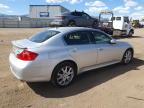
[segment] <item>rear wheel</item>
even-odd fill
[[[75,27],[76,25],[77,24],[73,21],[70,21],[68,24],[69,27]]]
[[[131,62],[133,58],[133,50],[131,49],[127,49],[129,50],[126,50],[123,56],[122,62],[123,64],[127,64]]]
[[[51,81],[52,81],[53,84],[59,87],[63,87],[67,86],[72,83],[72,80],[73,82],[75,75],[76,77],[76,69],[72,63],[68,62],[63,62],[65,63],[62,63],[57,66],[56,67],[54,70]]]

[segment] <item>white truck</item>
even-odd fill
[[[134,30],[131,23],[130,22],[129,17],[125,16],[116,16],[118,17],[114,17],[112,18],[113,22],[113,35],[117,35],[116,36],[118,35],[123,36],[132,36],[134,34]]]
[[[134,30],[130,21],[129,17],[125,16],[114,16],[113,12],[111,11],[102,11],[99,15],[99,29],[100,29],[111,35],[116,36],[132,36],[134,34]],[[102,19],[102,15],[105,15],[103,14],[107,15],[111,15],[110,19],[109,17],[110,20],[107,20],[103,21]]]

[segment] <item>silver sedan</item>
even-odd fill
[[[70,84],[78,74],[89,70],[94,69],[121,62],[122,63],[127,64],[131,62],[133,58],[134,51],[132,46],[126,42],[117,41],[114,39],[109,35],[99,30],[89,28],[77,27],[61,27],[59,28],[53,28],[36,34],[27,39],[17,40],[12,42],[13,47],[9,57],[10,67],[12,72],[17,79],[29,82],[44,81],[50,81],[55,85],[60,87],[64,87]]]

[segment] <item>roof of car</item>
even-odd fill
[[[80,30],[95,30],[99,31],[101,30],[91,28],[81,27],[59,27],[55,28],[51,28],[48,30],[54,30],[65,33],[68,32]]]

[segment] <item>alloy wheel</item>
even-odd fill
[[[132,57],[132,51],[131,50],[127,50],[125,53],[124,58],[124,63],[127,64],[131,61]]]
[[[69,82],[70,84],[74,77],[74,69],[70,66],[63,66],[65,67],[60,67],[62,68],[58,71],[56,81],[57,79],[57,83],[61,86],[65,86],[69,84]]]

